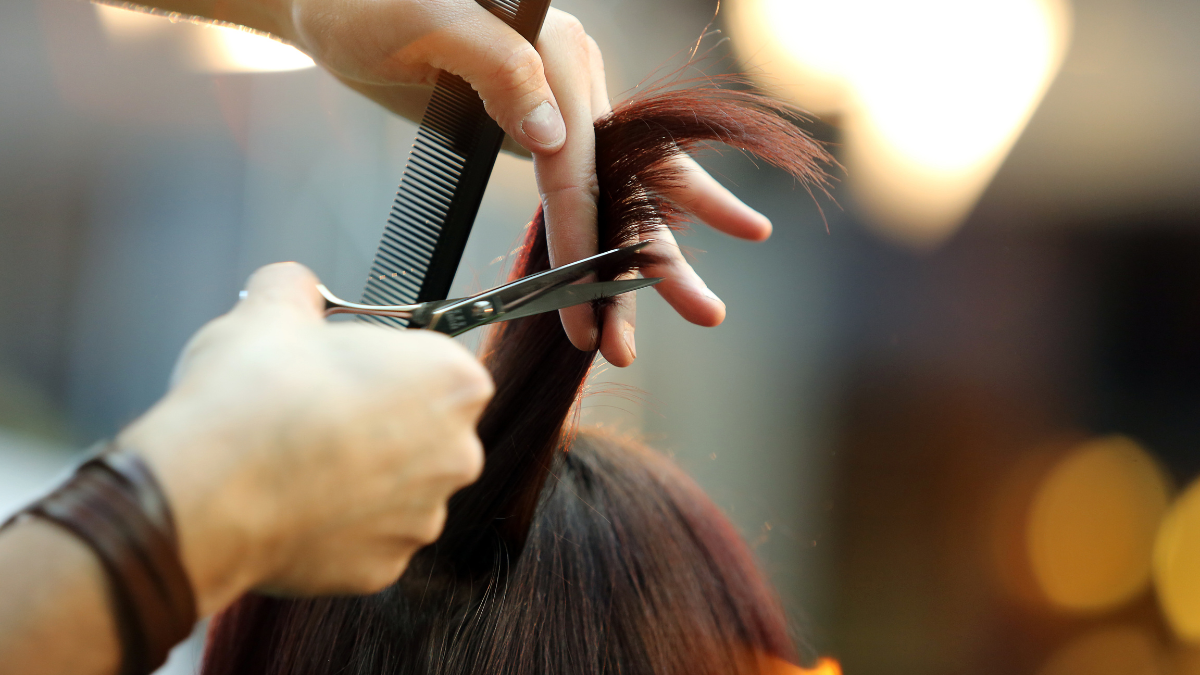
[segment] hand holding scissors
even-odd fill
[[[432,330],[454,336],[484,325],[557,310],[633,291],[659,283],[662,278],[640,278],[603,282],[573,283],[604,266],[617,264],[653,242],[648,240],[635,245],[615,249],[514,281],[502,286],[468,297],[405,305],[372,305],[348,302],[336,297],[323,285],[318,284],[317,288],[326,301],[325,316],[342,313],[383,316],[408,320],[408,327]]]

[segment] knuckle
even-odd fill
[[[536,50],[530,44],[526,43],[513,51],[499,63],[491,78],[499,92],[515,97],[531,93],[541,88],[544,83],[544,74],[542,61]]]
[[[565,12],[559,12],[553,24],[555,30],[559,38],[570,47],[581,50],[585,53],[588,49],[588,43],[589,37],[581,21],[573,15]]]
[[[378,592],[386,588],[396,581],[403,573],[407,566],[409,559],[408,554],[375,566],[365,574],[358,584],[359,588],[353,590],[360,594],[370,594]]]
[[[600,48],[597,42],[589,35],[585,37],[587,41],[586,46],[589,57],[595,67],[603,73],[604,67],[603,56]]]
[[[491,399],[494,392],[494,384],[490,374],[481,363],[464,351],[453,360],[450,370],[455,381],[454,385],[465,404],[473,406],[481,406]]]
[[[473,483],[481,476],[485,462],[485,455],[481,441],[473,435],[463,445],[463,457],[460,463],[460,478],[459,485],[465,485]]]
[[[404,339],[407,347],[415,351],[419,354],[421,362],[433,363],[440,367],[453,367],[461,360],[470,358],[469,353],[460,345],[448,336],[434,331],[417,330],[407,331],[400,334]]]
[[[450,338],[428,331],[410,331],[419,335],[406,335],[410,351],[404,354],[407,358],[396,358],[397,366],[413,363],[414,357],[422,364],[422,380],[427,392],[435,397],[450,396],[455,403],[473,409],[482,407],[491,397],[494,391],[494,386],[489,372],[468,350]]]
[[[445,504],[440,504],[419,527],[416,536],[417,540],[423,544],[430,544],[436,541],[441,534],[447,517],[447,510]]]
[[[587,34],[586,41],[587,49],[592,56],[598,59],[602,59],[602,53],[598,44],[593,37]]]
[[[198,355],[213,351],[224,345],[234,343],[245,329],[241,318],[232,314],[225,314],[207,323],[188,340],[181,352],[181,359],[193,358]]]
[[[594,207],[599,197],[599,186],[597,177],[592,174],[573,182],[553,188],[542,193],[542,199],[547,202],[556,201],[569,202],[573,200],[581,201],[586,204],[590,203]]]

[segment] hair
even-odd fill
[[[202,673],[206,675],[318,675],[606,673],[686,674],[763,672],[763,659],[796,662],[796,652],[781,607],[735,527],[684,473],[634,440],[572,427],[570,412],[585,382],[596,352],[576,350],[567,339],[556,312],[501,323],[488,338],[483,355],[497,389],[477,428],[487,454],[482,478],[452,497],[444,530],[437,542],[418,552],[399,581],[372,596],[281,599],[249,594],[214,618]],[[640,91],[595,123],[600,251],[626,245],[683,224],[684,213],[668,196],[680,183],[679,155],[716,141],[754,155],[823,191],[826,184],[821,162],[833,162],[823,148],[798,127],[796,110],[752,91],[726,88],[707,78],[684,88],[662,85]],[[515,279],[550,268],[545,225],[540,207],[529,226],[511,277]],[[650,262],[644,254],[626,266],[600,271],[607,280]]]

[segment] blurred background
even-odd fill
[[[627,370],[600,368],[583,412],[590,421],[641,431],[688,469],[743,530],[775,582],[811,658],[828,656],[853,675],[1200,675],[1200,124],[1200,5],[1191,0],[911,0],[725,0],[715,20],[707,71],[745,70],[762,86],[813,112],[810,131],[830,143],[844,166],[831,198],[813,198],[792,180],[728,151],[701,160],[740,196],[773,219],[777,232],[766,244],[741,243],[699,227],[683,239],[699,272],[730,307],[726,324],[712,330],[689,326],[649,293],[639,301],[638,362]],[[43,488],[89,444],[113,434],[162,396],[175,357],[191,332],[230,307],[249,272],[268,262],[299,259],[344,298],[359,293],[415,130],[342,87],[298,52],[256,36],[66,0],[6,0],[0,4],[0,516]],[[714,16],[714,0],[555,0],[554,5],[577,15],[603,48],[613,97],[678,66]],[[465,293],[494,284],[538,200],[529,164],[502,156],[455,287]],[[196,640],[178,649],[164,672],[194,672]]]

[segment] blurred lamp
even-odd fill
[[[936,244],[951,234],[970,211],[1030,118],[1061,63],[1069,39],[1070,13],[1066,0],[916,0],[902,3],[877,0],[737,0],[729,19],[741,59],[758,72],[760,81],[818,115],[835,115],[842,119],[848,180],[871,225],[887,237],[917,246]]]
[[[1200,480],[1194,482],[1173,506],[1160,527],[1154,550],[1154,580],[1159,601],[1170,626],[1180,639],[1200,645]]]
[[[130,41],[142,39],[161,32],[170,26],[171,22],[163,16],[141,11],[128,10],[118,6],[102,4],[94,4],[100,23],[110,38],[120,41]]]
[[[205,72],[273,72],[305,69],[315,65],[312,59],[295,48],[255,32],[217,25],[192,22],[179,16],[153,14],[139,10],[134,6],[125,7],[102,4],[94,4],[100,21],[111,40],[126,44],[168,34],[186,51],[185,60],[191,68]]]
[[[200,69],[209,72],[274,72],[298,70],[316,66],[310,57],[291,46],[274,40],[257,33],[219,26],[201,26],[207,33],[206,47],[201,50],[196,62]]]
[[[1155,537],[1168,505],[1169,483],[1154,459],[1134,441],[1121,436],[1108,436],[1086,442],[1073,449],[1048,472],[1035,493],[1027,521],[1026,542],[1033,577],[1046,598],[1057,608],[1078,611],[1097,611],[1115,607],[1137,596],[1148,585]]]

